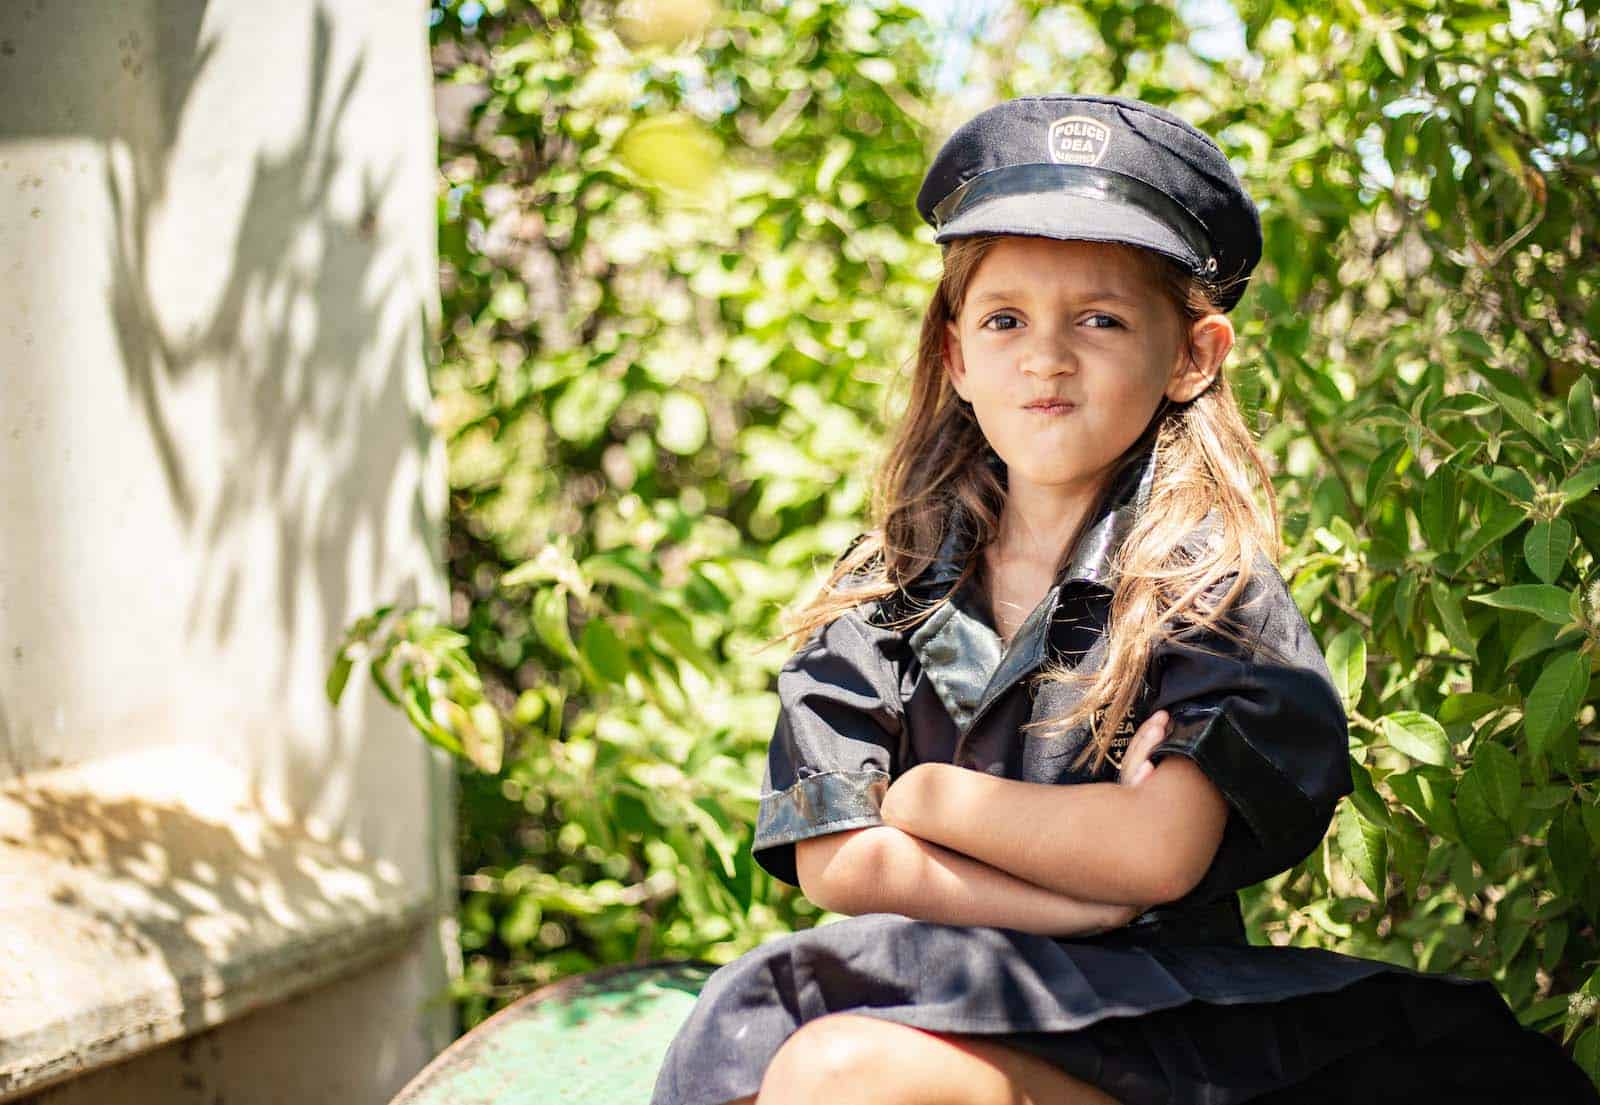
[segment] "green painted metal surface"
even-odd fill
[[[696,961],[660,961],[602,969],[542,988],[495,1014],[451,1045],[409,1083],[389,1105],[646,1105],[664,1053],[715,965]]]

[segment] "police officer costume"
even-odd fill
[[[779,937],[715,971],[668,1051],[651,1105],[714,1105],[756,1092],[770,1058],[798,1026],[832,1012],[852,1012],[933,1031],[980,1034],[1040,1056],[1128,1105],[1363,1102],[1600,1102],[1588,1079],[1549,1038],[1520,1027],[1490,983],[1422,972],[1318,949],[1248,945],[1236,891],[1295,865],[1320,843],[1340,798],[1351,791],[1346,717],[1317,643],[1273,564],[1262,554],[1230,619],[1257,648],[1192,629],[1154,649],[1134,711],[1112,747],[1125,746],[1134,724],[1165,708],[1172,726],[1150,759],[1191,758],[1226,797],[1230,814],[1213,864],[1193,891],[1103,935],[1058,938],[993,927],[947,925],[878,912]],[[1104,656],[1116,553],[1146,502],[1154,475],[1153,426],[1121,459],[1086,531],[1053,584],[1007,645],[1002,647],[978,572],[963,572],[978,551],[958,507],[935,562],[892,596],[853,607],[816,632],[784,665],[777,681],[781,712],[770,747],[752,855],[774,877],[796,886],[795,841],[881,823],[879,804],[891,780],[918,762],[947,762],[1013,779],[1061,785],[1116,779],[1115,766],[1073,767],[1088,727],[1061,738],[1034,737],[1022,725],[1062,715],[1075,691],[1033,679],[1049,661],[1095,671]],[[1116,97],[1057,95],[1010,100],[979,115],[952,134],[929,169],[917,205],[940,241],[985,233],[1128,242],[1174,258],[1223,285],[1222,308],[1235,306],[1262,251],[1258,213],[1214,142],[1174,115],[1142,102]],[[912,629],[895,628],[908,611],[946,599]],[[1184,539],[1205,542],[1213,516]]]

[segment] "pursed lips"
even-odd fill
[[[1050,414],[1065,414],[1076,409],[1076,405],[1063,399],[1041,399],[1026,404],[1024,409],[1032,412]]]

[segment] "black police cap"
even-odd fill
[[[936,241],[995,234],[1129,243],[1173,258],[1220,285],[1219,307],[1229,311],[1243,295],[1246,280],[1261,257],[1262,241],[1259,213],[1215,141],[1169,111],[1125,97],[1056,94],[1012,99],[984,111],[956,130],[938,152],[917,195],[917,211],[936,229]]]

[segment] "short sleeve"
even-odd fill
[[[781,709],[769,747],[752,850],[756,862],[780,881],[798,886],[793,843],[803,839],[882,823],[879,807],[890,780],[898,773],[903,717],[898,664],[899,634],[871,623],[869,605],[848,610],[820,629],[782,666],[776,683]]]
[[[1351,791],[1347,716],[1316,641],[1275,566],[1260,554],[1243,593],[1228,612],[1230,624],[1245,635],[1247,646],[1210,631],[1192,630],[1156,647],[1153,657],[1154,695],[1148,713],[1167,709],[1172,723],[1168,736],[1152,753],[1152,761],[1179,754],[1194,761],[1223,794],[1231,809],[1224,836],[1210,869],[1189,897],[1199,901],[1245,887],[1294,866],[1319,845],[1339,800]],[[1231,575],[1218,586],[1219,596],[1234,581]]]

